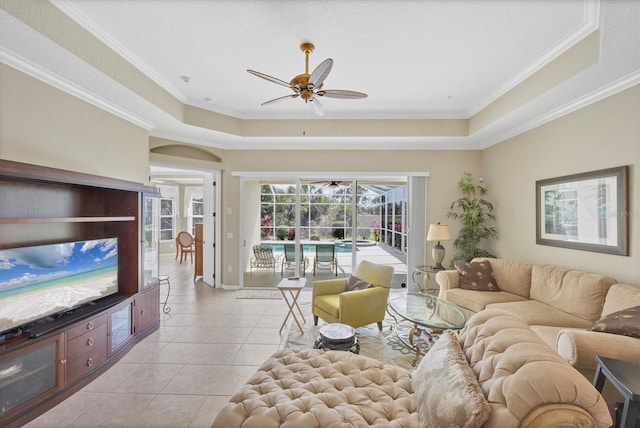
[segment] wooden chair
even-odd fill
[[[337,259],[335,255],[335,245],[332,243],[328,244],[315,244],[315,254],[313,270],[314,277],[317,269],[326,268],[330,269],[332,273],[335,269],[335,275],[338,275],[337,263]]]
[[[279,257],[274,256],[272,247],[267,245],[254,245],[253,248],[254,257],[250,261],[251,277],[254,270],[271,270],[275,277],[275,272],[279,261]]]
[[[281,265],[281,275],[284,275],[284,269],[294,268],[295,258],[295,244],[284,244],[284,258]],[[302,244],[299,245],[300,257],[299,261],[301,266],[300,275],[304,275],[306,271],[307,264],[307,260],[304,255],[303,248]]]
[[[195,244],[193,236],[186,231],[182,231],[177,235],[176,240],[179,247],[180,253],[180,263],[182,263],[183,259],[186,259],[186,254],[190,254],[191,258],[191,262],[193,265],[193,255],[195,251]]]

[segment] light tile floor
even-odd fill
[[[283,300],[252,299],[236,299],[238,292],[211,288],[201,282],[192,280],[193,265],[184,262],[180,264],[171,257],[162,256],[160,273],[170,275],[171,289],[168,306],[172,308],[170,314],[161,314],[161,328],[139,343],[117,363],[101,376],[65,401],[26,425],[30,428],[91,427],[209,427],[221,407],[226,404],[234,391],[243,384],[264,360],[281,347],[287,331],[283,328],[283,337],[278,332],[288,309]],[[161,288],[161,303],[165,300],[167,288]]]

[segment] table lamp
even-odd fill
[[[435,270],[442,270],[446,269],[441,265],[445,255],[445,251],[444,247],[440,243],[440,241],[444,241],[451,240],[451,236],[449,230],[448,225],[444,224],[436,223],[438,224],[430,224],[427,236],[427,242],[433,241],[437,241],[437,243],[434,247],[432,251],[432,256],[434,260],[435,264],[432,268]]]

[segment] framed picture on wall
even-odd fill
[[[628,200],[628,165],[607,169],[536,181],[536,244],[545,245],[628,256],[628,225],[629,221]]]

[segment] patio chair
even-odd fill
[[[281,275],[284,275],[284,270],[294,268],[295,258],[295,244],[284,244],[284,258],[281,265]],[[306,271],[307,264],[307,260],[304,254],[303,248],[302,244],[299,245],[300,257],[299,261],[301,266],[300,274],[303,275]]]
[[[337,259],[335,253],[335,246],[332,242],[331,244],[315,244],[315,254],[313,270],[314,277],[317,269],[327,268],[331,270],[332,273],[335,269],[335,275],[338,275],[337,263]]]
[[[271,270],[275,277],[275,273],[279,259],[280,258],[274,256],[272,247],[267,245],[254,245],[253,248],[254,257],[250,261],[251,277],[254,270]]]

